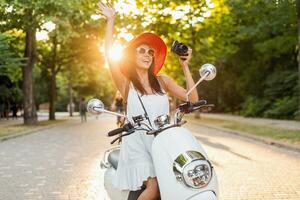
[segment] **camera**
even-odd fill
[[[176,54],[180,56],[187,56],[188,54],[187,55],[188,50],[188,46],[175,40],[172,44],[171,51]]]

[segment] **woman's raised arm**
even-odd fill
[[[186,95],[189,90],[195,85],[195,83],[191,75],[189,68],[188,63],[192,56],[192,49],[189,49],[188,52],[187,56],[180,56],[179,59],[181,65],[183,69],[186,81],[186,89],[178,85],[174,80],[167,76],[163,75],[160,76],[164,84],[167,91],[177,98],[181,100],[186,101]],[[197,102],[199,99],[197,89],[194,89],[189,95],[189,100],[192,102]]]
[[[100,2],[99,5],[100,10],[101,14],[105,16],[107,20],[107,23],[105,37],[105,55],[108,62],[110,71],[114,82],[117,88],[120,92],[123,98],[125,98],[126,94],[125,95],[126,88],[128,84],[127,78],[123,75],[119,67],[119,63],[118,62],[113,60],[112,57],[114,55],[110,55],[110,51],[112,47],[113,43],[113,30],[114,22],[116,11],[112,8]]]

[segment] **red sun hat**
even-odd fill
[[[155,51],[154,56],[154,65],[153,72],[155,75],[159,72],[163,65],[164,64],[167,52],[167,47],[163,40],[157,35],[153,33],[147,32],[141,34],[129,42],[123,50],[123,52],[127,52],[137,47],[142,44],[146,44],[150,47]],[[121,69],[122,73],[125,75],[127,74],[128,68],[129,67],[126,61],[126,57],[125,56],[122,60]]]

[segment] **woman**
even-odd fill
[[[185,100],[185,96],[188,90],[195,85],[189,70],[188,63],[191,58],[192,51],[190,48],[187,56],[180,57],[180,62],[183,69],[187,85],[187,89],[185,89],[175,83],[175,81],[164,75],[157,75],[165,60],[167,48],[163,40],[153,33],[144,33],[131,41],[123,51],[124,55],[122,60],[118,62],[113,61],[109,54],[113,41],[113,29],[115,14],[115,10],[101,3],[99,5],[101,13],[107,18],[107,27],[105,37],[105,51],[112,77],[117,88],[125,100],[127,100],[127,114],[129,118],[143,114],[144,110],[141,104],[141,100],[151,122],[158,116],[169,113],[168,99],[166,92],[176,97],[181,100]],[[146,187],[137,200],[153,200],[159,198],[159,190],[152,162],[151,151],[151,146],[154,136],[147,135],[143,132],[136,132],[126,137],[125,136],[122,142],[115,186],[121,190],[129,190],[133,191],[138,190],[143,186]],[[189,96],[190,101],[194,102],[198,101],[198,95],[195,89]]]

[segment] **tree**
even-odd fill
[[[22,58],[18,57],[14,49],[11,44],[14,42],[14,38],[11,37],[3,34],[0,34],[0,53],[1,51],[0,60],[0,92],[1,90],[0,97],[0,105],[3,109],[3,105],[9,108],[9,107],[12,103],[15,104],[19,104],[22,100],[22,96],[21,91],[19,87],[19,82],[21,78],[21,69],[20,67],[22,63]],[[2,114],[1,112],[0,115]]]
[[[298,46],[300,39],[296,35],[300,26],[297,22],[296,7],[296,0],[225,0],[189,1],[175,0],[170,2],[164,1],[115,1],[120,10],[116,20],[116,39],[121,43],[125,44],[131,37],[145,31],[154,31],[163,38],[169,49],[174,39],[185,43],[193,49],[193,57],[190,67],[194,79],[198,79],[198,68],[205,63],[215,64],[218,70],[218,75],[215,80],[208,83],[203,82],[199,88],[199,93],[201,97],[216,105],[216,111],[223,112],[229,112],[251,116],[255,116],[279,118],[295,118],[300,109],[300,67]],[[42,23],[53,22],[56,28],[48,33],[49,39],[38,43],[38,57],[36,65],[47,78],[44,83],[48,85],[50,108],[50,118],[54,120],[55,108],[61,109],[69,102],[66,96],[72,96],[71,101],[83,97],[99,96],[109,103],[114,91],[108,72],[104,67],[104,58],[98,49],[103,37],[105,20],[95,17],[97,1],[68,1],[56,0],[26,2],[18,1],[6,1],[0,8],[0,31],[22,30],[24,34],[29,30],[36,31],[42,29]],[[168,54],[162,73],[166,73],[175,79],[179,84],[184,85],[184,76],[174,55]],[[35,62],[35,38],[27,39],[28,49],[27,67]],[[131,5],[125,8],[124,4]],[[295,73],[299,74],[296,79]]]
[[[25,34],[25,44],[24,57],[26,60],[22,68],[23,79],[23,93],[24,123],[27,124],[32,124],[36,123],[37,119],[36,108],[34,100],[33,84],[33,80],[32,71],[35,64],[36,58],[36,31],[41,21],[41,14],[40,10],[45,8],[45,1],[32,2],[14,1],[6,0],[8,1],[1,2],[1,6],[3,9],[1,15],[5,16],[4,20],[9,23],[3,23],[6,29],[14,29],[22,30]]]
[[[296,1],[297,5],[297,14],[298,30],[298,53],[297,57],[298,65],[298,86],[299,84],[298,93],[298,117],[300,120],[300,49],[299,51],[300,45],[300,0],[298,0]]]

